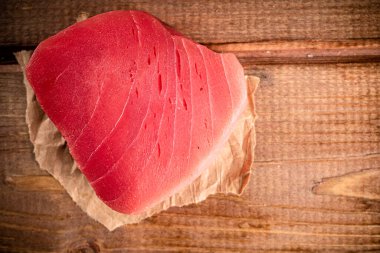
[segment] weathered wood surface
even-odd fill
[[[0,36],[1,45],[36,45],[43,39],[72,24],[80,12],[86,12],[92,15],[116,9],[134,9],[143,10],[151,13],[190,37],[202,43],[221,43],[278,40],[308,40],[312,39],[333,40],[376,38],[380,38],[380,2],[376,0],[340,0],[336,1],[322,0],[318,1],[286,0],[275,1],[227,0],[216,0],[204,1],[194,0],[178,1],[174,0],[156,1],[150,1],[134,0],[130,1],[118,0],[109,1],[95,0],[83,0],[79,1],[65,0],[60,1],[54,0],[37,1],[29,0],[1,0],[0,25],[2,29]]]
[[[261,77],[262,82],[257,94],[258,119],[257,124],[257,161],[249,188],[241,197],[231,196],[215,196],[200,204],[182,208],[173,208],[139,224],[124,227],[110,232],[86,216],[52,178],[40,170],[34,161],[24,121],[25,96],[21,73],[0,73],[1,115],[0,141],[2,169],[0,216],[0,247],[5,251],[62,251],[89,247],[105,252],[129,250],[134,251],[192,251],[209,252],[265,250],[328,250],[337,251],[380,250],[380,87],[380,63],[363,64],[293,65],[266,65],[250,68],[247,72]]]
[[[191,37],[204,43],[213,43],[210,47],[218,51],[235,53],[244,65],[247,74],[259,76],[262,82],[257,92],[257,137],[256,160],[252,179],[247,190],[241,197],[216,195],[199,204],[181,208],[172,208],[139,224],[126,226],[110,232],[82,212],[53,178],[39,169],[34,160],[24,119],[25,107],[25,92],[19,67],[15,65],[0,65],[0,252],[254,252],[285,251],[380,252],[380,27],[379,1],[167,1],[163,4],[156,1],[48,1],[2,1],[0,16],[0,49],[12,54],[11,47],[35,46],[39,41],[73,22],[81,10],[94,14],[113,9],[143,9],[151,12]]]
[[[347,63],[370,62],[380,62],[380,39],[370,39],[362,40],[356,39],[357,40],[325,41],[306,41],[302,40],[290,41],[273,41],[261,42],[239,43],[211,44],[209,47],[217,52],[234,53],[239,59],[246,69],[256,65],[271,64],[289,64],[293,63],[297,64],[308,63]]]

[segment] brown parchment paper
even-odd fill
[[[254,123],[255,119],[254,102],[254,92],[260,79],[254,77],[247,77],[249,104],[228,141],[211,165],[190,185],[153,207],[138,215],[126,215],[112,210],[99,199],[77,166],[69,152],[64,139],[54,125],[42,110],[25,76],[25,67],[31,55],[31,51],[16,52],[16,57],[23,70],[27,97],[26,120],[29,129],[30,139],[34,146],[35,158],[41,169],[49,172],[64,188],[78,206],[91,217],[101,223],[110,230],[114,229],[125,224],[137,223],[142,220],[168,208],[174,206],[182,206],[203,201],[211,194],[222,193],[241,194],[249,180],[253,163],[255,142],[255,132]]]

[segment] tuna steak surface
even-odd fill
[[[42,42],[34,52],[26,69],[27,77],[42,108],[64,137],[73,157],[100,199],[114,210],[124,213],[138,213],[170,196],[191,182],[204,171],[228,139],[247,103],[247,93],[243,69],[234,55],[216,53],[188,39],[145,12],[135,11],[114,11],[95,16],[71,26]]]

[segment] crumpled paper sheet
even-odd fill
[[[253,165],[255,142],[255,132],[254,123],[256,115],[254,109],[254,92],[260,79],[253,77],[247,77],[247,82],[249,94],[249,105],[239,121],[233,133],[210,167],[203,172],[193,183],[155,206],[138,215],[130,215],[119,213],[111,209],[99,199],[74,161],[63,138],[54,125],[42,110],[25,76],[24,69],[31,55],[31,51],[16,52],[16,57],[23,70],[27,97],[26,120],[29,129],[30,139],[34,146],[35,158],[41,169],[48,171],[64,188],[78,206],[91,217],[99,222],[112,231],[121,225],[136,223],[170,207],[187,205],[205,200],[209,195],[219,193],[241,194],[248,183]]]

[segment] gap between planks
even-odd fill
[[[262,42],[240,43],[212,44],[207,46],[216,52],[234,53],[239,59],[243,66],[248,67],[254,65],[287,64],[322,63],[342,63],[365,62],[380,62],[380,39],[362,39],[358,40],[332,41],[303,41],[299,40],[293,41],[274,41]]]
[[[370,62],[380,62],[380,39],[354,39],[356,40],[332,41],[299,40],[291,41],[276,41],[258,42],[236,43],[205,44],[207,47],[217,52],[229,53],[233,53],[237,56],[244,67],[249,67],[253,65],[288,64],[296,64],[315,63],[319,64],[328,63],[347,63]],[[10,48],[3,47],[1,51],[3,55],[0,64],[0,73],[9,72],[21,72],[21,68],[13,65],[17,63],[13,55],[14,51],[14,47]],[[25,48],[19,47],[17,52]],[[31,46],[24,49],[31,50]]]

